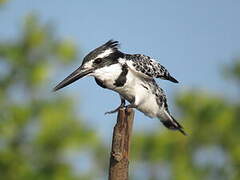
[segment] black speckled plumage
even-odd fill
[[[171,76],[167,69],[159,63],[153,59],[152,59],[148,56],[147,56],[140,54],[135,54],[129,55],[131,54],[125,54],[126,61],[127,60],[132,62],[132,68],[136,71],[144,76],[151,78],[159,78],[171,81],[175,83],[179,83],[178,82],[175,78]]]
[[[165,94],[163,89],[159,87],[154,79],[151,80],[146,82],[148,83],[148,86],[152,88],[150,88],[153,94],[155,94],[156,98],[156,101],[159,107],[163,107],[166,111],[168,115],[169,113],[170,118],[166,120],[167,119],[161,119],[161,121],[165,127],[166,127],[173,130],[179,130],[182,134],[187,135],[185,131],[184,131],[182,126],[171,116],[169,111],[167,102],[167,98]]]
[[[72,73],[55,87],[54,92],[86,76],[93,76],[96,82],[100,87],[112,90],[118,93],[121,98],[121,106],[107,113],[116,113],[118,109],[124,106],[129,108],[136,108],[147,116],[153,118],[158,118],[163,124],[166,127],[173,130],[179,130],[182,134],[186,135],[182,127],[173,117],[170,113],[168,108],[166,95],[163,90],[158,85],[155,80],[155,78],[159,78],[172,81],[176,83],[178,82],[175,78],[171,76],[167,69],[156,61],[148,56],[137,54],[125,54],[118,49],[119,44],[118,41],[111,40],[93,50],[85,56],[81,65],[81,66]],[[125,100],[131,104],[125,106]]]

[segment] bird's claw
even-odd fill
[[[106,112],[104,113],[105,115],[110,114],[112,114],[118,112],[121,108],[125,108],[125,100],[121,98],[121,102],[120,106],[115,109],[111,111]]]
[[[130,108],[135,108],[136,106],[131,104],[129,105],[128,105],[124,106],[126,105],[122,106],[122,105],[115,109],[111,111],[105,112],[105,115],[110,114],[112,114],[118,112],[121,108],[125,108],[125,110],[129,109]]]
[[[118,112],[121,108],[125,108],[125,106],[119,106],[119,107],[111,111],[105,112],[105,115],[110,114],[112,114]]]
[[[120,108],[110,111],[104,113],[105,115],[110,114],[116,113]]]

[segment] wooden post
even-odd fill
[[[109,175],[109,180],[128,180],[128,175],[129,159],[130,143],[130,139],[132,132],[132,128],[134,117],[134,112],[132,109],[128,109],[122,108],[124,109],[120,109],[118,113],[117,122],[114,128],[112,142],[112,146],[110,158]]]

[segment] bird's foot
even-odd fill
[[[118,112],[120,109],[125,107],[125,100],[123,99],[121,99],[121,103],[120,106],[115,109],[111,111],[105,112],[105,116],[107,114],[112,114]]]
[[[128,104],[130,105],[124,106],[126,109],[131,108],[136,108],[136,105],[132,104]]]
[[[129,109],[130,108],[136,108],[137,106],[133,104],[128,104],[130,105],[124,106],[125,110]]]
[[[119,111],[119,109],[123,108],[125,106],[120,106],[115,109],[111,111],[105,112],[105,115],[110,114],[111,114],[115,113]]]
[[[107,114],[112,114],[118,112],[121,108],[125,108],[125,110],[129,109],[130,108],[136,108],[136,106],[132,104],[130,104],[126,106],[121,104],[120,106],[115,109],[111,111],[105,112],[105,116]]]

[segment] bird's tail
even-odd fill
[[[169,74],[166,78],[168,80],[175,83],[179,83],[178,80],[177,80]]]
[[[164,110],[164,112],[159,119],[160,119],[160,120],[163,124],[163,125],[169,129],[173,130],[177,130],[181,132],[183,135],[187,135],[183,129],[183,127],[172,117],[168,111]]]

